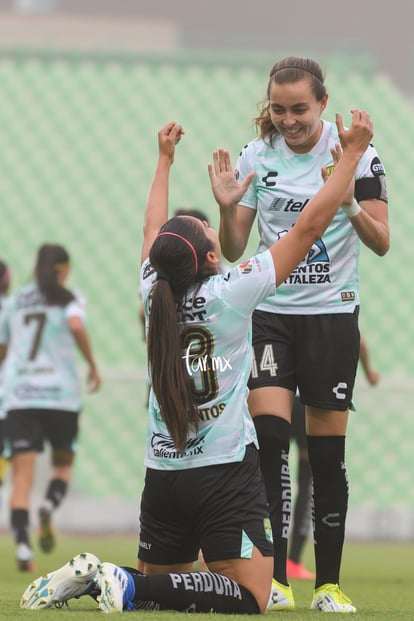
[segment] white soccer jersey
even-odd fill
[[[261,300],[275,292],[275,272],[270,252],[265,252],[229,270],[227,274],[210,277],[197,289],[190,291],[178,310],[181,321],[179,326],[185,333],[183,359],[193,384],[193,393],[199,408],[200,422],[198,433],[189,432],[186,450],[180,454],[175,448],[166,426],[161,417],[156,399],[152,391],[150,395],[146,446],[145,465],[155,469],[177,470],[243,460],[246,445],[253,442],[257,445],[256,433],[247,405],[247,384],[252,362],[251,333],[251,316],[254,309]],[[142,267],[140,288],[148,323],[151,287],[157,275],[147,260]]]
[[[294,153],[280,135],[275,136],[272,147],[261,139],[252,140],[242,151],[237,162],[237,175],[240,182],[249,174],[253,170],[256,174],[240,204],[256,210],[260,237],[259,252],[269,247],[292,228],[304,207],[322,186],[321,167],[332,170],[333,162],[330,150],[339,141],[336,124],[324,121],[320,141],[307,153],[301,154]],[[317,314],[341,312],[352,312],[359,303],[358,261],[359,257],[359,239],[344,211],[340,208],[322,238],[317,241],[298,266],[278,289],[277,295],[267,299],[257,307],[261,310],[287,314]],[[383,168],[374,147],[370,145],[358,164],[355,179],[380,179],[382,189],[381,199],[386,200],[386,191]]]
[[[4,410],[42,408],[64,410],[78,412],[81,408],[81,388],[77,370],[76,349],[74,338],[68,327],[68,319],[73,316],[85,317],[84,303],[79,299],[74,300],[64,307],[47,305],[43,296],[35,284],[25,286],[8,299],[4,314],[0,323],[0,343],[8,343],[8,350],[4,370]]]

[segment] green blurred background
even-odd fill
[[[199,207],[217,224],[217,208],[210,191],[207,168],[213,150],[220,146],[230,149],[234,163],[242,146],[255,135],[251,121],[265,92],[270,66],[281,56],[304,53],[287,46],[274,52],[247,49],[240,40],[238,50],[185,49],[164,23],[157,26],[165,46],[151,45],[151,30],[148,25],[135,33],[145,33],[147,51],[122,44],[122,37],[111,46],[85,35],[82,46],[69,41],[60,45],[69,30],[54,28],[55,41],[47,39],[47,28],[60,12],[48,13],[46,0],[41,11],[33,11],[34,2],[15,2],[14,14],[0,13],[0,35],[7,19],[17,19],[19,37],[25,31],[29,41],[0,46],[0,194],[1,200],[0,253],[12,266],[14,289],[30,279],[36,248],[45,241],[60,242],[70,251],[73,266],[69,284],[87,296],[89,328],[104,382],[100,393],[85,397],[79,451],[72,488],[65,504],[56,516],[59,527],[70,530],[136,530],[139,496],[143,482],[143,449],[145,437],[146,368],[145,349],[138,317],[139,260],[145,202],[157,155],[157,130],[171,119],[181,122],[186,133],[179,146],[171,177],[170,208]],[[332,121],[338,110],[350,122],[350,110],[355,106],[369,110],[375,125],[374,142],[386,170],[390,202],[391,250],[383,259],[361,248],[361,327],[367,339],[373,364],[381,374],[380,385],[370,388],[360,370],[355,393],[357,410],[350,419],[347,460],[351,489],[348,535],[355,538],[414,539],[413,405],[414,342],[412,275],[412,246],[414,219],[411,211],[414,128],[411,85],[381,67],[370,52],[353,47],[315,52],[315,42],[307,54],[318,59],[326,70],[326,83],[330,98],[325,118]],[[34,505],[45,484],[47,454],[39,462]],[[8,526],[5,502],[0,513],[0,527]],[[45,39],[31,40],[43,23]],[[125,43],[132,23],[130,16],[124,25]],[[93,23],[79,17],[78,31]],[[254,252],[256,240],[253,235],[246,255]],[[64,22],[72,28],[73,15]]]

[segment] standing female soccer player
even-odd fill
[[[354,111],[351,130],[344,131],[340,115],[337,122],[344,152],[336,171],[303,212],[296,225],[279,243],[224,274],[219,274],[220,248],[217,233],[205,223],[191,216],[168,217],[169,175],[177,143],[183,132],[179,125],[171,122],[159,132],[159,158],[146,209],[142,255],[141,288],[148,328],[147,343],[151,382],[145,463],[147,470],[141,505],[141,528],[138,557],[140,572],[106,563],[99,567],[94,555],[79,555],[63,567],[31,584],[23,594],[21,605],[26,608],[46,607],[89,590],[91,577],[95,577],[100,590],[98,597],[100,609],[107,612],[144,608],[171,609],[182,611],[245,614],[264,613],[268,605],[273,569],[273,546],[255,431],[247,406],[247,384],[251,363],[251,316],[256,305],[275,291],[323,231],[338,208],[358,162],[372,135],[372,125],[366,113]],[[225,208],[231,209],[242,197],[253,177],[253,172],[240,185],[235,179],[228,152],[221,150],[213,154],[214,166],[208,166],[215,199]],[[210,572],[194,572],[192,568],[201,547]]]
[[[53,471],[39,514],[41,528],[39,543],[45,553],[52,549],[55,542],[51,522],[51,514],[60,504],[66,492],[71,475],[78,429],[78,420],[81,407],[81,388],[77,372],[76,349],[80,351],[88,365],[88,381],[91,392],[99,389],[100,379],[86,331],[84,304],[64,285],[70,269],[69,255],[62,246],[44,243],[39,249],[35,269],[35,283],[24,286],[11,297],[0,325],[0,343],[7,356],[4,372],[4,406],[7,411],[6,428],[11,450],[12,487],[10,500],[11,524],[17,546],[16,557],[19,570],[33,570],[33,552],[29,535],[29,515],[30,497],[35,471],[36,454],[42,451],[44,441],[48,440],[52,448],[51,455]]]
[[[389,235],[386,184],[383,167],[374,146],[369,145],[357,167],[355,177],[355,197],[344,203],[325,232],[303,255],[297,268],[287,275],[276,294],[264,300],[253,315],[253,342],[255,358],[250,381],[249,409],[254,419],[260,447],[261,465],[266,485],[274,539],[275,560],[273,590],[273,610],[293,609],[294,598],[286,576],[286,561],[291,499],[288,459],[290,423],[293,399],[298,388],[306,409],[309,458],[313,474],[314,526],[316,576],[314,606],[326,611],[347,612],[352,608],[338,587],[348,500],[348,484],[345,466],[345,436],[359,353],[359,328],[358,258],[360,241],[382,257],[389,249]],[[306,205],[321,186],[320,168],[332,168],[331,148],[338,141],[337,126],[322,119],[328,98],[320,65],[309,58],[289,57],[275,64],[271,70],[265,99],[256,122],[260,137],[247,144],[240,155],[236,169],[241,184],[253,170],[256,176],[239,203],[231,209],[221,209],[220,238],[224,256],[230,261],[236,261],[243,253],[256,215],[260,234],[259,252],[284,238],[295,227]]]

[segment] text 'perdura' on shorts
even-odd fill
[[[263,387],[284,387],[295,393],[298,387],[303,404],[324,409],[346,411],[351,403],[359,357],[360,337],[358,324],[359,306],[351,313],[336,313],[321,315],[287,315],[258,311],[253,314],[252,340],[254,352],[254,362],[248,388],[252,390]]]
[[[141,501],[140,534],[138,557],[142,561],[155,564],[189,563],[195,561],[201,548],[206,562],[239,558],[251,558],[253,546],[258,548],[264,556],[273,556],[272,536],[264,485],[260,467],[258,451],[254,445],[248,445],[243,461],[183,470],[170,471],[147,469],[144,489]]]

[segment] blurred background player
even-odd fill
[[[35,268],[35,281],[19,289],[7,302],[0,325],[0,350],[3,356],[8,352],[4,369],[4,407],[7,411],[6,430],[11,452],[11,471],[12,485],[10,501],[11,526],[16,544],[16,557],[18,569],[22,571],[33,571],[33,552],[29,534],[30,496],[34,479],[37,453],[43,452],[45,439],[51,444],[52,475],[39,511],[40,528],[39,545],[44,552],[50,552],[56,543],[51,523],[51,515],[64,499],[71,476],[78,431],[78,421],[81,408],[81,387],[77,370],[76,349],[80,351],[88,365],[88,383],[90,391],[96,391],[100,385],[100,378],[93,356],[85,324],[85,310],[83,301],[73,292],[64,286],[70,270],[69,256],[64,247],[53,244],[43,244],[38,251]]]
[[[305,407],[297,394],[294,401],[292,413],[290,441],[297,444],[297,463],[296,496],[293,508],[293,517],[289,541],[289,547],[286,570],[288,579],[296,579],[311,580],[315,579],[315,574],[307,569],[302,562],[303,551],[310,531],[311,523],[312,475],[308,456],[305,417]],[[370,365],[370,357],[365,337],[361,333],[359,361],[363,369],[366,379],[374,387],[380,380],[380,373]]]
[[[2,497],[1,490],[7,469],[7,460],[5,456],[5,420],[6,414],[3,405],[3,393],[2,370],[3,363],[0,360],[0,508],[2,503]],[[0,317],[4,309],[5,300],[10,288],[10,270],[8,265],[4,261],[0,259]]]

